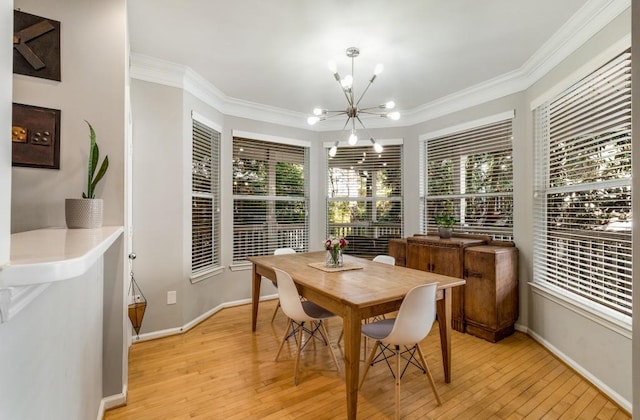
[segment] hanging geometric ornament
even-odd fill
[[[131,278],[131,281],[128,294],[128,315],[137,336],[139,339],[139,333],[147,304],[147,301],[134,278],[133,271],[132,269],[130,274]],[[133,252],[129,256],[130,260],[134,260],[136,256]]]

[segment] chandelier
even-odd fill
[[[329,68],[337,82],[339,83],[347,101],[347,106],[345,110],[330,110],[319,108],[313,110],[314,115],[309,117],[307,121],[309,125],[313,125],[320,121],[326,120],[330,118],[346,115],[347,119],[342,129],[343,130],[350,126],[350,134],[348,140],[348,144],[352,146],[358,142],[358,138],[356,126],[356,121],[365,132],[377,153],[383,152],[383,146],[375,141],[361,120],[360,115],[363,114],[374,115],[387,118],[397,121],[400,117],[400,112],[388,112],[396,106],[392,100],[380,105],[369,107],[360,108],[359,106],[361,101],[371,85],[383,70],[382,64],[378,64],[375,68],[374,72],[362,94],[356,99],[353,83],[354,67],[354,59],[358,57],[360,52],[358,48],[352,46],[346,50],[346,55],[351,58],[351,74],[342,78],[337,71],[335,62],[329,62]],[[330,149],[328,154],[333,158],[336,154],[339,140],[337,140]]]

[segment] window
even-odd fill
[[[631,51],[626,51],[562,93],[536,108],[534,112],[536,152],[534,235],[534,281],[600,311],[616,315],[631,316],[632,302],[631,113]]]
[[[276,248],[289,247],[301,252],[308,251],[308,166],[308,147],[235,137],[233,141],[233,217],[234,237],[233,260],[234,264],[244,263],[251,256],[271,254]]]
[[[455,228],[456,232],[491,235],[496,240],[511,240],[513,235],[513,175],[512,152],[512,123],[513,115],[510,111],[506,119],[504,114],[496,117],[497,121],[443,135],[421,137],[421,166],[422,224],[421,229],[423,233],[436,231],[435,217],[447,213],[453,215],[457,222]]]
[[[344,236],[350,243],[345,252],[364,257],[370,257],[388,253],[388,239],[403,237],[402,155],[403,145],[385,145],[383,153],[372,152],[371,146],[361,147],[340,147],[335,157],[331,158],[327,152],[327,231],[329,235]]]
[[[192,279],[211,271],[212,269],[220,266],[220,223],[219,200],[219,163],[220,133],[201,121],[204,119],[194,114],[192,132],[192,261],[191,265]]]

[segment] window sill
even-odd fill
[[[202,281],[210,277],[221,274],[225,269],[222,267],[214,267],[207,269],[197,273],[190,276],[190,280],[191,284],[194,284]]]
[[[237,264],[233,265],[233,264],[229,266],[230,271],[234,272],[237,271],[242,271],[251,270],[253,265],[254,264],[248,263],[240,263],[242,264]]]
[[[606,308],[599,309],[594,307],[587,299],[580,298],[579,296],[569,295],[561,289],[550,285],[539,283],[529,282],[532,292],[548,299],[584,317],[629,339],[632,339],[632,327],[630,318],[614,311],[607,311]]]

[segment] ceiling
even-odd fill
[[[350,60],[344,53],[348,47],[359,46],[360,56],[355,59],[354,87],[357,97],[371,76],[376,63],[383,63],[385,69],[368,91],[361,105],[372,106],[394,99],[400,111],[407,111],[520,71],[550,45],[557,45],[560,34],[570,33],[566,28],[587,10],[591,12],[607,2],[603,0],[406,0],[393,2],[386,0],[270,0],[129,0],[128,5],[131,49],[133,53],[181,64],[190,68],[209,81],[227,97],[298,113],[310,114],[314,107],[345,109],[346,101],[327,66],[328,60],[334,60],[341,75],[350,74]]]

